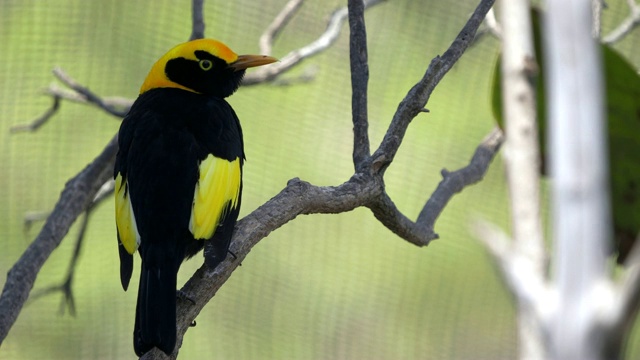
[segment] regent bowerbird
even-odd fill
[[[242,167],[245,159],[242,132],[237,115],[225,99],[237,90],[247,68],[263,65],[278,61],[272,57],[261,55],[238,55],[220,42],[208,39],[199,39],[180,44],[169,51],[154,64],[142,86],[139,95],[121,124],[118,141],[119,147],[114,170],[116,206],[116,218],[121,282],[124,289],[128,288],[133,269],[133,255],[138,250],[141,258],[141,270],[134,331],[134,350],[140,356],[156,346],[168,355],[173,352],[176,341],[176,303],[177,273],[183,260],[192,257],[205,246],[205,262],[211,270],[226,258],[240,206],[242,187]]]

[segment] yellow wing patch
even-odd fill
[[[135,217],[129,197],[127,181],[123,182],[122,174],[118,173],[115,182],[115,200],[116,222],[119,239],[129,254],[134,254],[140,243],[140,237],[135,219]]]
[[[224,215],[224,211],[228,202],[232,208],[237,208],[240,194],[241,178],[241,173],[240,158],[230,161],[210,155],[200,163],[199,170],[200,173],[198,182],[195,189],[193,205],[190,221],[189,228],[195,239],[207,239],[211,238]]]

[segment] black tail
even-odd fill
[[[141,271],[134,332],[134,348],[137,355],[141,356],[155,346],[168,355],[173,352],[176,341],[176,292],[177,270],[171,265],[152,268],[146,267],[143,261]]]

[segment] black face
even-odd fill
[[[197,61],[181,58],[169,60],[165,68],[165,73],[170,80],[202,94],[224,98],[230,95],[237,90],[245,73],[244,70],[236,71],[232,68],[224,61],[203,50],[197,50],[194,55],[200,60]]]

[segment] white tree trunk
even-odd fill
[[[552,182],[552,203],[554,246],[554,281],[558,294],[557,314],[550,322],[551,351],[555,359],[600,359],[603,353],[604,339],[599,313],[602,306],[599,285],[609,281],[606,266],[606,247],[611,235],[606,136],[606,130],[603,112],[603,83],[599,47],[592,35],[592,10],[590,0],[549,0],[547,4],[547,15],[544,27],[548,116],[549,159]]]

